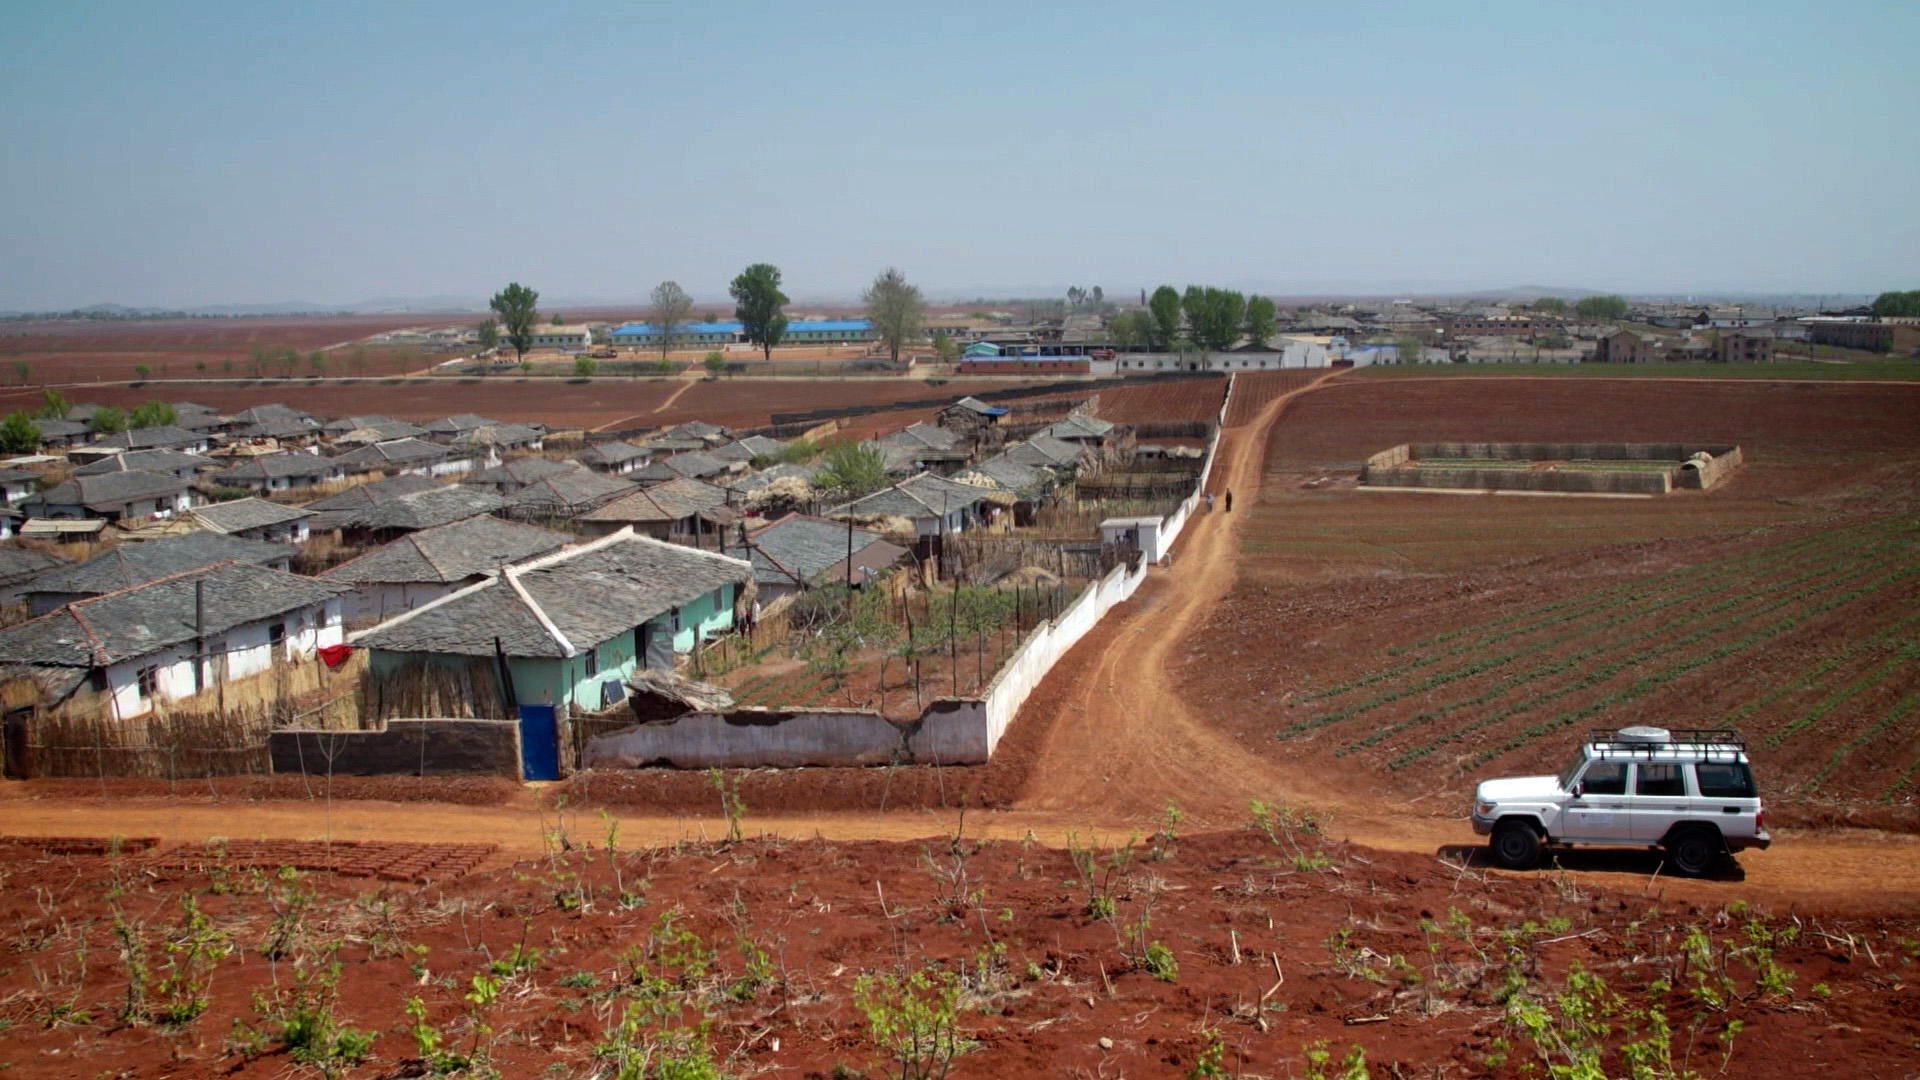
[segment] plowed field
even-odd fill
[[[1641,723],[1741,728],[1767,778],[1770,811],[1789,820],[1906,820],[1920,766],[1920,621],[1920,522],[1914,476],[1920,469],[1920,387],[1770,384],[1558,383],[1539,381],[1340,384],[1302,398],[1273,434],[1263,500],[1248,523],[1242,581],[1179,662],[1183,691],[1252,752],[1339,772],[1352,788],[1426,798],[1452,809],[1482,776],[1552,770],[1585,729]],[[1400,441],[1610,440],[1651,441],[1709,438],[1741,443],[1750,462],[1717,490],[1639,501],[1378,494],[1353,490],[1352,477],[1363,456]]]
[[[21,322],[0,324],[0,364],[9,383],[18,382],[13,363],[28,362],[33,382],[76,382],[133,378],[136,364],[145,364],[157,375],[164,371],[174,377],[248,375],[248,358],[257,347],[276,352],[290,347],[301,352],[301,374],[307,373],[307,353],[397,329],[462,321],[458,316],[404,315],[386,316],[276,317],[163,320]],[[384,350],[369,350],[368,374],[390,373],[397,354]],[[225,362],[233,361],[235,372],[224,372]]]
[[[1099,417],[1115,423],[1131,424],[1161,421],[1214,421],[1218,416],[1228,380],[1217,375],[1100,390]]]

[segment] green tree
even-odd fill
[[[1131,350],[1153,343],[1156,332],[1156,325],[1153,316],[1143,308],[1115,314],[1108,319],[1107,326],[1108,335],[1112,343],[1120,349]]]
[[[1542,297],[1537,299],[1529,305],[1532,310],[1543,313],[1563,315],[1569,311],[1569,306],[1564,299],[1553,297]]]
[[[488,353],[497,349],[500,343],[500,328],[497,319],[490,318],[479,323],[475,329],[478,348],[482,353]]]
[[[1905,291],[1892,291],[1884,292],[1875,298],[1870,309],[1873,315],[1882,318],[1905,317],[1920,317],[1920,289]]]
[[[327,358],[325,352],[321,350],[315,350],[308,357],[309,366],[315,375],[323,375],[327,367]]]
[[[662,359],[666,358],[681,326],[688,322],[693,306],[693,300],[676,281],[668,280],[660,283],[651,292],[651,321],[658,333]]]
[[[263,378],[265,369],[272,359],[271,353],[263,346],[254,346],[250,353],[250,366],[252,375],[256,378]]]
[[[284,378],[292,378],[299,364],[300,357],[296,349],[290,347],[283,350],[279,356],[279,362],[283,370]]]
[[[1150,342],[1154,348],[1163,350],[1171,347],[1179,333],[1181,310],[1181,295],[1169,285],[1162,285],[1154,291],[1146,307],[1152,322],[1152,331]]]
[[[725,370],[727,363],[725,356],[718,349],[707,353],[703,359],[703,366],[709,375],[717,377]]]
[[[50,388],[43,389],[41,405],[33,412],[33,419],[64,419],[72,407],[62,394]]]
[[[37,428],[25,412],[17,411],[9,414],[0,425],[0,452],[12,454],[30,454],[36,452],[40,445],[40,436]]]
[[[790,300],[781,290],[781,271],[767,262],[749,265],[731,283],[728,290],[735,301],[735,317],[740,321],[747,340],[763,349],[763,356],[770,362],[771,348],[783,340],[788,324],[783,308]]]
[[[814,480],[814,486],[836,490],[849,499],[855,499],[887,486],[889,482],[880,450],[869,443],[841,442],[828,447],[823,455],[822,468]]]
[[[869,319],[881,341],[888,349],[891,362],[898,365],[901,349],[920,336],[923,321],[925,304],[920,290],[909,283],[897,268],[889,267],[875,278],[862,295]]]
[[[1246,299],[1240,292],[1211,287],[1189,286],[1181,296],[1181,308],[1187,323],[1189,338],[1197,345],[1209,350],[1220,351],[1230,348],[1239,337],[1245,320]]]
[[[150,375],[152,370],[150,366],[144,363],[139,363],[134,366],[134,371],[138,380],[146,380]]]
[[[1625,317],[1628,309],[1626,301],[1618,295],[1604,295],[1583,298],[1576,303],[1574,311],[1582,319],[1592,321],[1621,319]]]
[[[1421,362],[1424,352],[1423,345],[1418,337],[1410,334],[1405,334],[1396,338],[1395,343],[1399,358],[1399,362],[1403,364],[1412,364]]]
[[[1257,295],[1247,298],[1245,306],[1245,334],[1251,344],[1258,348],[1266,348],[1267,340],[1275,334],[1276,322],[1276,307],[1271,299]]]
[[[932,342],[936,357],[945,362],[951,362],[957,359],[960,353],[959,346],[952,335],[944,331],[938,331],[933,334]]]
[[[584,377],[591,377],[597,373],[598,361],[593,357],[586,355],[580,355],[575,358],[574,369],[576,375]]]
[[[565,325],[561,314],[555,312],[550,319],[551,325],[558,326]]]
[[[533,325],[537,317],[538,292],[514,281],[490,298],[489,306],[498,316],[508,342],[516,350],[516,358],[523,357],[531,346]]]
[[[96,408],[88,421],[89,428],[96,433],[102,435],[110,435],[126,431],[128,426],[127,414],[120,408],[109,406],[101,406]]]
[[[178,422],[177,412],[173,406],[163,401],[150,400],[135,407],[127,417],[127,427],[134,429],[140,429],[172,425]]]
[[[22,360],[13,362],[13,368],[22,386],[26,385],[30,382],[31,372],[31,366],[29,362]]]

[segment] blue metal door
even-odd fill
[[[556,710],[552,705],[520,705],[519,717],[523,780],[559,780]]]

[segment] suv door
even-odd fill
[[[1575,794],[1568,800],[1563,816],[1562,835],[1554,838],[1567,842],[1622,842],[1630,839],[1630,825],[1627,810],[1630,766],[1627,762],[1596,760],[1589,762],[1579,778],[1575,779]]]
[[[1662,840],[1673,823],[1689,815],[1691,804],[1688,763],[1677,761],[1642,761],[1635,764],[1632,795],[1628,800],[1631,838],[1637,843],[1656,844]]]

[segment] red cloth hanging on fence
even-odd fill
[[[318,649],[318,655],[329,668],[338,668],[348,660],[353,650],[350,645],[341,645],[325,646]]]

